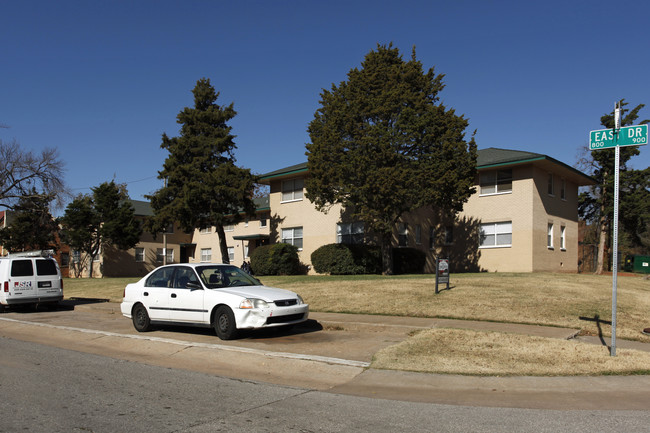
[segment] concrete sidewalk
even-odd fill
[[[326,392],[385,399],[457,405],[568,410],[646,410],[650,395],[650,376],[542,377],[486,377],[432,374],[371,369],[368,362],[346,361],[346,354],[336,342],[315,343],[319,349],[324,347],[331,357],[273,351],[283,346],[273,346],[263,339],[235,342],[222,342],[210,333],[171,332],[136,333],[128,320],[120,316],[119,304],[75,302],[74,310],[62,315],[59,323],[49,316],[33,321],[29,315],[18,316],[4,315],[0,316],[0,337],[13,338],[132,361],[195,371],[246,380],[253,380]],[[440,327],[494,331],[565,339],[575,337],[577,330],[562,328],[472,321],[326,313],[311,313],[310,318],[318,322],[326,330],[269,339],[273,341],[286,339],[291,346],[320,334],[327,335],[336,334],[345,343],[347,331],[359,331],[360,335],[376,335],[383,339],[412,330]],[[93,330],[81,324],[69,325],[82,316],[91,321],[103,321]],[[646,344],[618,340],[616,346],[650,350]],[[580,337],[581,341],[603,345],[601,339]],[[327,326],[344,331],[327,331]],[[315,347],[309,343],[303,347]]]

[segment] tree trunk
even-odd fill
[[[387,233],[389,234],[384,233],[381,238],[382,266],[382,275],[392,275],[393,272],[392,242],[391,244],[392,233]]]
[[[225,232],[223,225],[216,225],[215,227],[218,234],[219,240],[220,250],[222,259],[222,263],[226,264],[230,264],[228,249]]]

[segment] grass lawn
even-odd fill
[[[612,276],[573,274],[530,274],[480,273],[480,274],[451,274],[451,289],[435,294],[435,281],[431,275],[389,276],[301,276],[261,277],[264,284],[296,291],[309,303],[311,311],[452,318],[545,325],[575,328],[589,335],[610,335]],[[521,374],[552,375],[575,374],[615,374],[646,372],[650,365],[650,354],[619,349],[613,361],[605,348],[571,341],[544,341],[549,339],[510,336],[506,339],[500,334],[453,330],[434,330],[416,334],[403,343],[377,353],[373,367],[471,374]],[[650,280],[639,277],[622,277],[618,278],[617,299],[617,338],[650,342],[650,338],[639,331],[650,326]],[[64,280],[66,297],[106,298],[114,302],[121,301],[123,287],[137,278]]]

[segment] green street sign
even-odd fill
[[[614,129],[607,129],[592,131],[590,133],[590,137],[589,150],[595,150],[620,146],[627,146],[644,145],[648,143],[648,125],[646,124],[631,126],[621,127],[616,134]]]

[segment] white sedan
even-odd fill
[[[237,267],[229,265],[200,263],[202,264],[183,264],[162,266],[154,270],[137,282],[126,286],[121,307],[122,315],[132,319],[136,331],[143,332],[150,330],[153,324],[177,324],[213,327],[220,339],[227,340],[235,338],[238,330],[284,326],[296,324],[308,320],[309,307],[300,296],[291,291],[263,286],[261,282]]]

